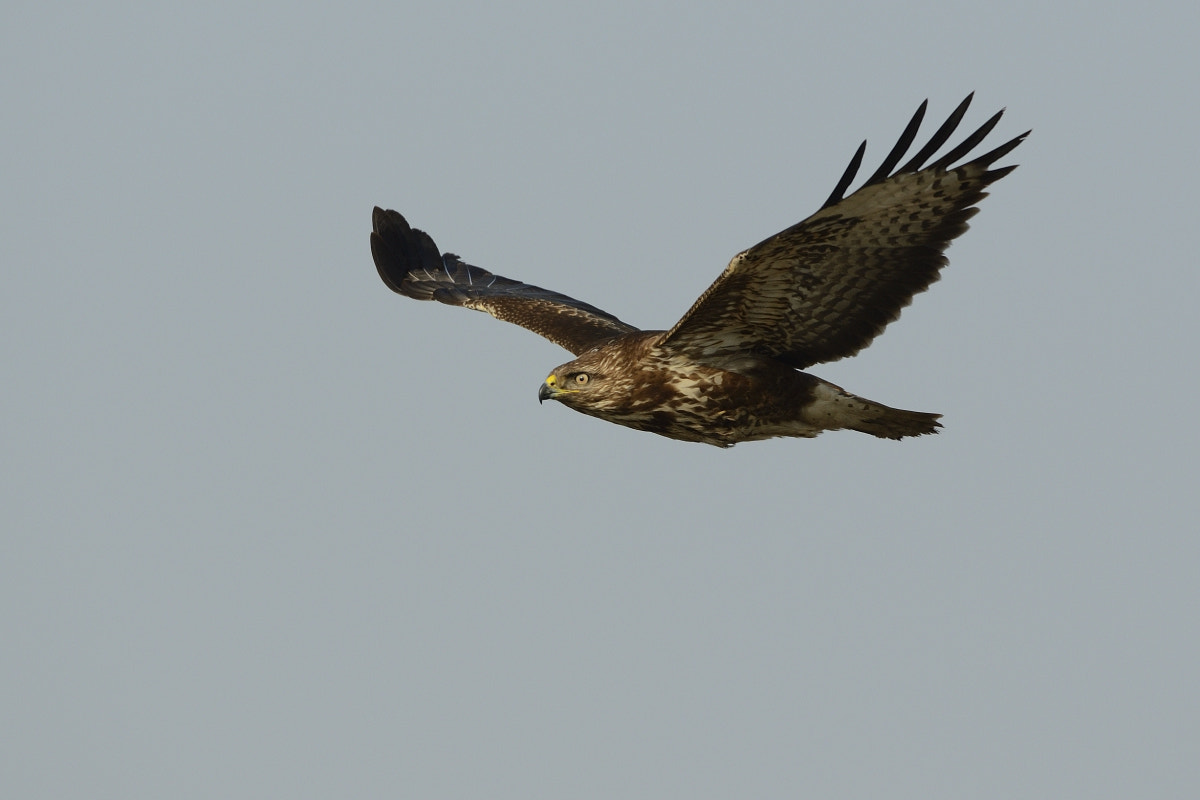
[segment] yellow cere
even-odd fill
[[[552,374],[546,379],[545,383],[550,387],[554,387],[556,383],[556,376]]]

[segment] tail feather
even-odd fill
[[[806,409],[806,416],[809,421],[826,429],[850,429],[882,438],[894,439],[938,433],[940,414],[911,411],[893,408],[849,393],[832,384],[822,381],[814,392],[814,400]]]
[[[855,398],[863,403],[865,407],[859,419],[846,426],[851,429],[878,437],[898,440],[905,437],[938,433],[940,414],[903,410],[893,408],[859,398]]]

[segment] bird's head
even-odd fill
[[[610,365],[604,364],[604,359],[591,354],[586,354],[575,360],[555,368],[540,386],[538,394],[539,403],[549,399],[555,400],[575,409],[587,412],[612,410],[619,406],[614,395],[615,384],[620,382],[612,379]]]
[[[653,392],[647,393],[647,387],[657,385],[647,355],[663,331],[640,331],[636,333],[603,342],[581,354],[574,360],[555,368],[540,386],[538,394],[539,400],[554,399],[579,412],[619,422],[617,418],[641,413],[646,405],[661,402],[662,398]]]
[[[588,405],[590,401],[603,394],[603,376],[578,368],[573,363],[555,369],[545,380],[539,389],[538,395],[539,403],[549,399],[557,400],[569,406]]]

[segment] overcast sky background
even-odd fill
[[[0,793],[12,798],[752,798],[1194,798],[1200,790],[1200,504],[1197,499],[1197,180],[1200,176],[1196,4],[992,3],[641,3],[404,4],[7,4],[0,29],[0,220],[3,479],[0,483]],[[378,280],[367,246],[372,205],[395,208],[469,262],[586,300],[644,328],[669,327],[739,251],[815,211],[864,137],[869,140],[863,175],[873,172],[923,98],[932,103],[922,141],[970,90],[978,92],[964,132],[1006,106],[992,144],[1033,128],[936,285],[860,357],[812,372],[889,405],[944,413],[943,435],[896,443],[849,432],[718,449],[634,432],[535,400],[540,381],[569,354],[532,334],[478,314],[396,297]]]

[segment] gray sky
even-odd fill
[[[12,2],[0,27],[0,221],[3,478],[0,487],[0,781],[11,798],[733,798],[1193,798],[1200,789],[1200,546],[1197,493],[1195,251],[1200,13],[1193,3],[1142,4],[1134,15],[1091,4],[814,3],[660,4],[383,4],[200,3],[187,8]],[[536,401],[538,383],[568,354],[530,333],[477,314],[396,297],[377,278],[367,246],[372,205],[395,208],[467,261],[589,301],[642,328],[669,327],[737,252],[816,210],[863,137],[869,140],[864,176],[875,169],[922,98],[932,101],[926,134],[972,89],[978,93],[964,130],[1007,105],[994,143],[1033,128],[936,285],[860,357],[812,371],[882,403],[945,413],[943,435],[895,443],[849,432],[716,449],[631,431]]]

